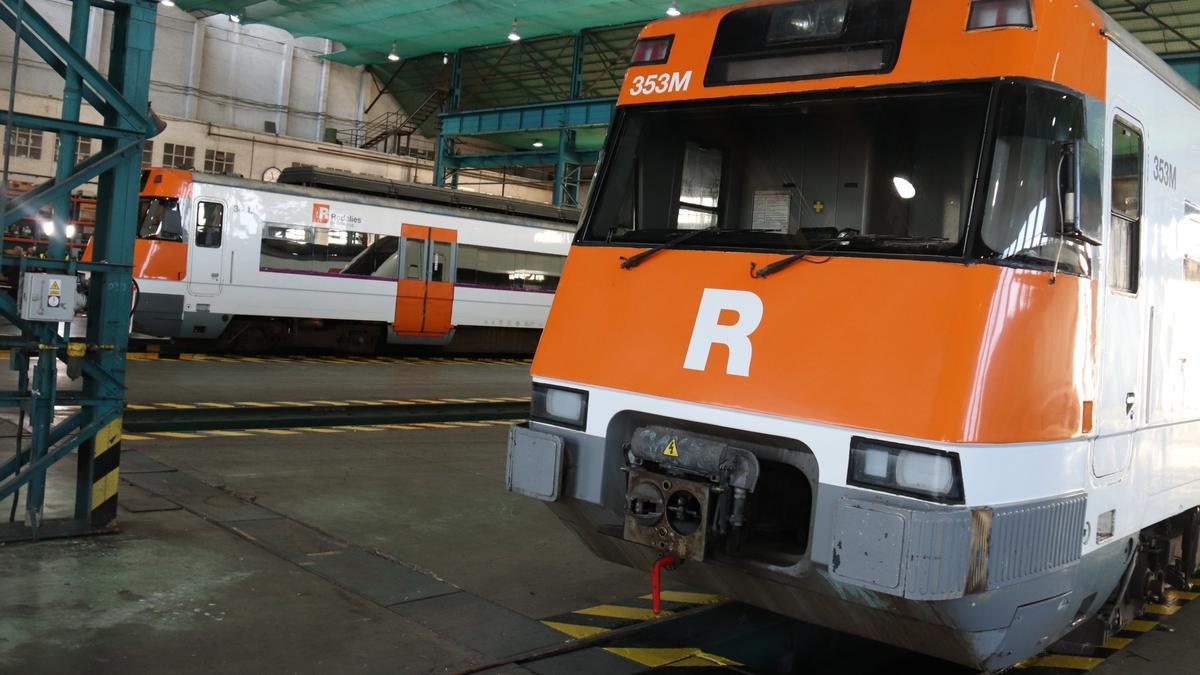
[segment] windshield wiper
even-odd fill
[[[690,230],[686,232],[628,258],[622,257],[620,267],[623,269],[631,269],[637,266],[650,257],[664,250],[676,247],[704,233],[712,233],[718,231],[718,226],[711,226],[707,228],[696,230]]]
[[[757,268],[756,263],[751,262],[751,276],[757,278],[764,278],[782,270],[816,253],[834,248],[838,246],[850,243],[851,239],[845,230],[838,234],[837,238],[831,239],[823,243],[759,268]]]
[[[942,244],[950,240],[943,237],[935,237],[881,234],[859,234],[855,229],[844,229],[839,232],[836,238],[826,241],[811,248],[757,269],[755,263],[751,264],[751,277],[762,278],[767,277],[811,256],[812,254],[832,249],[840,245],[847,245],[855,243],[869,242],[907,244]]]

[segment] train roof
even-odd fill
[[[539,206],[560,212],[558,217],[548,218],[532,212],[522,212],[515,208],[503,208],[499,206],[490,209],[470,205],[463,200],[430,198],[431,194],[449,192],[476,197],[480,195],[441,188],[429,188],[430,192],[409,191],[407,195],[395,193],[384,194],[293,183],[265,182],[232,176],[188,171],[190,181],[237,188],[285,194],[308,198],[347,202],[387,208],[399,208],[460,218],[472,218],[520,226],[545,228],[573,232],[576,228],[579,211],[575,209],[561,209],[520,200],[506,199],[502,201]],[[428,187],[397,182],[395,185],[419,189]],[[412,195],[424,194],[427,198],[423,199]],[[170,169],[153,169],[159,171],[177,171]],[[483,200],[471,202],[475,204],[484,204]],[[492,196],[491,200],[502,200]]]
[[[1105,34],[1108,39],[1128,54],[1196,107],[1200,109],[1200,90],[1193,86],[1189,81],[1119,23],[1105,12]]]
[[[549,205],[536,202],[387,179],[382,177],[364,175],[343,171],[311,167],[290,167],[283,170],[277,182],[285,184],[317,187],[341,191],[458,207],[468,209],[523,216],[556,221],[573,225],[579,221],[580,209]]]

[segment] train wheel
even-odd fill
[[[230,347],[234,353],[247,355],[263,353],[268,350],[271,342],[267,331],[262,327],[251,325],[239,332]]]

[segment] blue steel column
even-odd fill
[[[578,206],[579,168],[575,154],[575,131],[565,126],[559,130],[559,140],[556,158],[554,183],[552,201],[554,205]],[[584,49],[584,35],[582,31],[575,34],[570,89],[570,96],[572,100],[579,98],[581,92]]]
[[[38,325],[38,342],[45,347],[38,350],[38,358],[34,370],[28,410],[31,432],[32,462],[40,459],[48,448],[56,397],[57,363],[56,350],[48,346],[53,344],[58,324]],[[70,218],[70,193],[54,201],[52,212],[52,226],[48,236],[47,259],[63,260],[67,253],[65,229]],[[29,484],[26,500],[26,523],[37,536],[44,510],[45,472],[33,476]],[[78,122],[81,106],[81,75],[68,65],[65,80],[61,117],[65,121]],[[76,0],[73,6],[69,38],[70,46],[81,54],[86,52],[90,4]],[[58,135],[59,145],[55,177],[63,181],[74,171],[77,135],[70,132],[63,132]]]
[[[100,175],[97,190],[97,204],[106,206],[97,210],[93,243],[94,258],[111,264],[100,272],[94,272],[87,312],[89,342],[99,346],[85,357],[108,376],[101,378],[89,377],[84,381],[83,394],[88,399],[123,399],[132,283],[131,277],[141,166],[142,142],[128,146],[112,170]],[[108,79],[135,110],[148,110],[152,55],[155,33],[156,3],[134,0],[114,12],[112,50]],[[120,451],[119,433],[120,421],[116,418],[117,440],[107,439],[104,447],[105,471],[96,471],[97,461],[92,459],[86,480],[78,479],[76,518],[80,520],[86,509],[90,511],[91,526],[107,526],[116,519],[116,467]],[[111,111],[104,119],[105,126],[134,130],[136,122]],[[106,476],[111,480],[109,495],[97,500],[93,480]],[[93,439],[80,450],[80,467],[98,447]],[[92,407],[84,425],[103,419],[102,410]],[[105,139],[102,146],[105,151],[117,152],[119,143],[116,139]]]
[[[453,137],[442,133],[442,129],[439,124],[433,182],[434,186],[445,186],[446,171],[451,171],[451,187],[457,188],[458,180],[458,168],[454,158],[455,151]],[[458,50],[453,54],[449,93],[443,105],[443,111],[447,113],[455,112],[459,107],[461,96],[462,50]]]

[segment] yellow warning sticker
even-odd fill
[[[61,295],[61,291],[60,282],[56,280],[52,280],[50,284],[48,295],[52,296],[56,296]]]
[[[663,451],[663,456],[675,457],[679,456],[676,439],[672,438]]]

